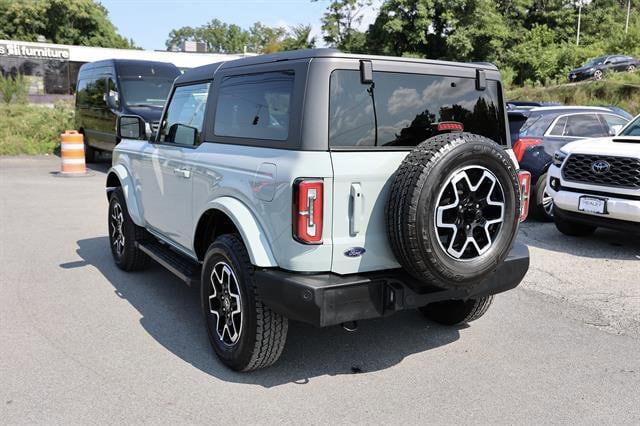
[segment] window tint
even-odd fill
[[[215,118],[214,134],[218,136],[224,136],[255,139],[264,139],[285,141],[288,137],[291,99],[293,91],[294,79],[294,72],[271,72],[259,74],[227,77],[221,83],[218,96]]]
[[[525,116],[519,115],[513,115],[509,114],[509,125],[511,140],[513,143],[519,139],[520,131],[527,119]]]
[[[542,137],[545,133],[549,126],[554,116],[547,116],[537,115],[529,118],[525,124],[521,129],[520,133],[520,137]]]
[[[580,137],[591,137],[608,136],[608,131],[599,120],[595,114],[578,114],[574,115],[568,116],[565,132],[565,136]]]
[[[615,135],[627,124],[628,120],[618,116],[609,114],[598,114],[601,118],[606,124],[609,130],[608,135]]]
[[[162,123],[160,131],[159,140],[166,143],[173,143],[185,145],[196,145],[200,143],[206,105],[210,83],[201,83],[192,85],[176,87],[167,108],[166,116]]]
[[[361,84],[358,70],[337,70],[332,73],[330,95],[330,146],[372,146],[376,144],[375,112],[377,119],[377,146],[414,146],[436,134],[437,123],[445,121],[453,121],[461,123],[466,131],[482,135],[502,144],[506,144],[504,114],[497,81],[487,81],[487,89],[483,91],[476,90],[475,79],[404,73],[374,72],[375,86],[371,94],[370,85]]]
[[[567,116],[563,117],[560,117],[557,121],[553,128],[551,130],[549,134],[555,136],[565,136],[565,132],[567,127]]]

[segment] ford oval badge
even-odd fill
[[[361,247],[354,247],[347,249],[344,253],[345,256],[350,257],[358,257],[365,253],[366,252],[365,248]]]

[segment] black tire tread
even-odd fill
[[[449,300],[434,303],[419,309],[428,319],[444,325],[457,325],[469,323],[478,319],[487,312],[493,301],[494,295],[490,295],[465,301],[455,300]]]
[[[241,238],[238,234],[226,234],[219,237],[218,241],[233,249],[239,255],[244,267],[248,271],[251,278],[251,285],[255,302],[256,316],[256,338],[250,360],[241,370],[246,372],[267,367],[275,363],[281,355],[285,346],[288,329],[288,319],[272,310],[262,302],[258,289],[253,278],[254,268],[250,261],[249,255]]]
[[[426,262],[420,252],[418,233],[416,230],[417,214],[419,200],[429,174],[441,158],[457,147],[466,143],[469,137],[476,141],[485,141],[497,146],[494,142],[487,138],[473,134],[463,132],[437,135],[418,145],[404,160],[396,172],[391,186],[386,215],[387,221],[387,232],[394,255],[406,271],[418,279],[437,285],[442,284],[442,276],[446,276],[446,270],[436,262]],[[428,251],[428,256],[434,256],[433,251]]]
[[[125,224],[126,240],[130,242],[127,246],[127,251],[125,259],[117,265],[126,272],[140,271],[148,267],[152,260],[137,246],[136,242],[141,242],[149,238],[147,231],[134,223],[129,214],[127,205],[121,187],[117,187],[110,197],[116,197],[122,207]]]

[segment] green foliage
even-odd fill
[[[58,102],[53,108],[23,104],[0,105],[0,155],[41,154],[51,154],[58,148],[60,135],[66,130],[73,128],[73,109],[71,105],[65,102]]]
[[[9,75],[4,76],[0,73],[0,94],[4,103],[8,105],[13,102],[18,103],[26,103],[28,96],[28,85],[23,75],[19,74],[15,76]]]
[[[282,27],[270,27],[258,22],[254,23],[248,30],[242,28],[234,24],[227,24],[215,19],[197,28],[189,27],[184,27],[172,30],[165,44],[168,50],[176,49],[183,41],[205,42],[210,52],[227,53],[242,53],[246,45],[247,52],[258,53],[270,53],[283,50],[291,50],[315,47],[315,39],[310,37],[311,26],[307,25],[294,26],[289,29]]]
[[[357,27],[362,22],[364,10],[372,4],[371,0],[335,0],[330,2],[326,12],[323,16],[322,21],[322,30],[324,34],[324,40],[329,46],[337,48],[347,52],[358,52],[364,50],[366,41],[364,33],[358,31]]]
[[[576,84],[563,84],[544,87],[529,85],[509,90],[506,95],[508,100],[527,100],[560,102],[571,105],[592,105],[596,106],[613,105],[620,107],[633,114],[640,114],[640,72],[633,73],[616,73],[600,81],[589,81]]]
[[[567,72],[590,58],[604,54],[626,54],[640,57],[640,17],[637,0],[633,1],[628,34],[624,30],[627,0],[594,0],[582,6],[580,46],[576,46],[576,36],[578,9],[575,1],[563,0],[386,0],[382,4],[377,18],[365,33],[365,43],[352,50],[349,46],[338,46],[347,51],[463,61],[486,61],[495,63],[505,74],[505,81],[510,84],[543,84],[566,81]],[[336,26],[334,22],[356,1],[343,1],[331,2],[323,21],[323,32],[327,41],[335,40]]]
[[[30,0],[24,1],[0,0],[0,38],[30,41],[36,41],[39,35],[43,36],[49,41],[55,43],[118,48],[127,48],[134,47],[133,42],[124,38],[118,34],[115,27],[110,21],[105,7],[91,0]]]

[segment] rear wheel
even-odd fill
[[[580,223],[569,221],[559,217],[555,214],[554,219],[556,228],[562,233],[569,236],[586,236],[591,235],[596,231],[596,227]]]
[[[254,269],[242,240],[237,234],[227,234],[217,238],[207,251],[203,264],[201,282],[201,302],[210,343],[221,361],[235,371],[251,371],[269,366],[276,362],[284,349],[288,328],[288,319],[263,304],[254,280]]]
[[[634,72],[636,70],[636,66],[634,65],[630,65],[627,67],[627,71],[630,72]]]
[[[479,298],[464,300],[450,300],[433,303],[421,308],[420,311],[429,319],[435,322],[445,325],[454,325],[467,323],[476,320],[486,313],[493,300],[493,295]]]
[[[435,136],[418,145],[405,159],[396,173],[391,187],[387,211],[388,234],[395,257],[405,269],[423,283],[444,288],[458,288],[472,285],[492,272],[507,255],[517,231],[520,206],[519,187],[515,167],[503,148],[485,137],[468,133],[452,133]]]
[[[85,162],[88,163],[95,163],[97,158],[97,151],[89,145],[89,143],[88,139],[86,135],[83,135],[84,142],[84,146]]]

